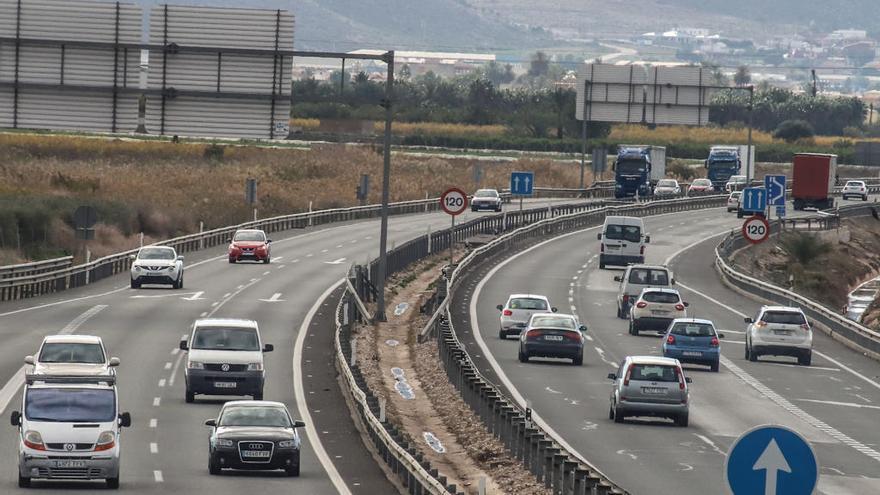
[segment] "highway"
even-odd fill
[[[133,427],[123,432],[121,488],[135,493],[244,494],[258,483],[261,491],[286,494],[293,486],[298,493],[321,494],[393,493],[394,489],[362,444],[340,394],[333,365],[332,328],[312,328],[304,332],[312,318],[331,309],[320,304],[329,289],[346,274],[352,263],[365,263],[378,254],[379,220],[370,220],[274,234],[272,264],[226,263],[225,248],[187,254],[184,290],[161,288],[129,289],[127,273],[89,286],[35,299],[0,304],[0,410],[5,416],[20,408],[23,356],[35,353],[44,335],[59,333],[95,334],[102,337],[111,355],[120,357],[119,380],[120,409],[132,413]],[[177,347],[194,319],[205,316],[249,318],[259,322],[264,342],[274,344],[275,351],[266,355],[267,382],[264,399],[285,401],[294,417],[306,419],[301,478],[292,479],[277,475],[252,473],[209,476],[207,470],[207,442],[209,431],[203,421],[215,416],[224,399],[197,399],[196,404],[184,404],[183,353]],[[431,230],[449,228],[449,217],[441,212],[389,218],[389,248]],[[0,433],[0,493],[16,492],[17,430],[6,422]],[[58,484],[35,483],[34,493],[57,493]],[[526,207],[579,200],[528,200]],[[103,490],[103,483],[70,484],[79,487]],[[459,222],[488,213],[466,213],[459,217]]]
[[[665,420],[630,418],[623,424],[615,424],[608,416],[611,382],[606,377],[626,355],[660,354],[660,338],[649,331],[638,337],[628,335],[626,320],[616,319],[617,269],[598,270],[598,227],[548,240],[491,266],[482,267],[462,283],[474,289],[456,296],[456,327],[470,354],[490,379],[502,385],[522,406],[530,404],[539,422],[612,479],[635,494],[692,494],[727,493],[722,474],[725,454],[737,436],[753,426],[772,423],[786,425],[804,434],[814,445],[821,468],[819,492],[830,495],[880,493],[880,431],[876,428],[880,399],[880,364],[849,350],[816,329],[812,367],[797,366],[794,359],[765,357],[755,364],[744,359],[744,316],[753,316],[760,305],[724,287],[718,280],[712,265],[717,236],[743,224],[723,208],[646,218],[646,231],[653,236],[647,251],[647,262],[671,264],[684,299],[690,303],[689,316],[711,319],[726,337],[722,342],[722,368],[716,375],[704,367],[686,365],[686,373],[694,379],[691,388],[690,426],[682,429]],[[583,367],[572,367],[569,360],[537,360],[524,364],[517,361],[517,341],[499,341],[497,305],[517,291],[544,294],[562,312],[574,312],[589,328]],[[466,320],[474,322],[474,333],[467,332]]]

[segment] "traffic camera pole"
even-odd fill
[[[394,50],[386,53],[384,57],[387,67],[387,73],[384,102],[385,112],[385,119],[383,175],[380,238],[380,254],[378,270],[377,293],[377,307],[375,317],[375,321],[387,321],[385,310],[385,288],[387,264],[387,254],[386,250],[387,244],[388,212],[390,180],[390,162],[391,134],[393,114],[392,107],[394,72]]]

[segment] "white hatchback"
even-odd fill
[[[527,325],[532,315],[539,313],[556,312],[557,308],[551,306],[547,297],[539,295],[525,294],[511,294],[505,305],[498,305],[497,309],[501,312],[500,317],[500,321],[499,338],[506,339],[508,335],[519,335]]]
[[[145,246],[139,250],[137,254],[131,256],[133,261],[130,270],[131,288],[139,288],[144,284],[169,284],[175,289],[183,288],[183,277],[184,273],[183,256],[178,256],[174,248],[165,246]]]
[[[742,195],[742,191],[733,191],[728,195],[726,207],[728,213],[738,211],[740,206],[740,203]]]
[[[679,291],[674,289],[652,288],[645,288],[641,293],[630,311],[629,334],[638,335],[641,330],[653,330],[665,332],[673,320],[687,317],[686,307],[689,303],[682,301]]]
[[[849,180],[843,187],[841,193],[842,199],[846,200],[851,197],[859,197],[864,201],[868,201],[868,192],[866,184],[864,181],[859,181]]]
[[[754,318],[744,318],[748,326],[746,332],[745,358],[751,361],[757,361],[758,357],[763,355],[792,356],[797,358],[799,364],[809,366],[811,362],[813,336],[811,327],[806,317],[800,308],[776,306],[763,306]]]

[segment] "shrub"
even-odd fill
[[[815,132],[812,126],[807,122],[803,120],[786,120],[779,125],[774,132],[773,136],[778,139],[782,139],[789,143],[797,141],[801,139],[814,137]]]
[[[780,244],[788,254],[791,260],[798,263],[802,266],[807,266],[820,256],[831,251],[832,247],[830,243],[826,242],[815,236],[797,232],[785,235],[780,241]]]

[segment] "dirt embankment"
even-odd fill
[[[849,294],[855,287],[880,273],[880,222],[870,217],[842,221],[841,229],[819,233],[803,233],[799,234],[785,233],[762,244],[741,250],[733,257],[736,266],[752,276],[784,288],[792,288],[800,294],[843,312]]]
[[[409,440],[441,474],[466,494],[477,494],[480,479],[485,477],[487,494],[547,495],[551,493],[535,481],[532,475],[507,454],[502,444],[486,431],[481,421],[464,402],[451,384],[439,359],[436,342],[418,343],[417,335],[427,322],[430,315],[419,314],[419,308],[430,295],[430,290],[437,278],[437,267],[446,260],[442,257],[424,260],[407,272],[394,277],[389,284],[387,322],[357,329],[358,358],[362,364],[362,370],[370,388],[386,398],[386,413],[389,420],[403,429]]]

